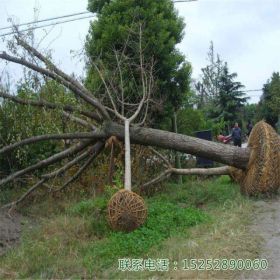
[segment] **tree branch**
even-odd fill
[[[164,180],[165,179],[167,179],[172,173],[171,169],[168,169],[166,170],[153,179],[149,181],[142,185],[143,188],[145,188],[156,183],[158,183]]]
[[[71,120],[76,123],[81,125],[87,128],[90,128],[92,130],[96,130],[97,128],[92,124],[80,118],[75,116],[68,112],[63,111],[62,113],[64,117],[65,117]]]
[[[80,176],[88,167],[92,162],[99,154],[103,149],[104,147],[104,142],[97,142],[93,147],[93,153],[88,159],[81,167],[69,180],[64,183],[62,187],[57,190],[54,191],[56,192],[64,190],[69,184],[70,184],[74,181],[78,179]]]
[[[229,175],[230,173],[230,171],[229,166],[221,166],[223,167],[209,168],[199,168],[181,169],[171,168],[171,170],[172,174],[183,175]]]
[[[42,185],[46,180],[47,179],[43,179],[39,181],[35,184],[26,192],[17,200],[7,204],[1,207],[2,209],[7,208],[13,208],[17,206],[15,205],[17,205],[22,201],[30,194],[36,189]]]
[[[75,145],[67,149],[48,158],[28,167],[24,169],[18,171],[1,180],[0,181],[0,186],[9,182],[13,180],[18,177],[31,172],[38,169],[48,166],[61,160],[69,156],[76,154],[91,144],[93,140],[92,139],[90,140],[86,140]]]
[[[93,112],[85,111],[77,109],[70,105],[58,104],[49,102],[42,99],[38,100],[24,99],[6,93],[0,90],[0,97],[3,97],[4,99],[8,99],[16,103],[24,105],[29,105],[37,107],[41,107],[49,109],[61,109],[67,112],[76,112],[89,118],[96,120],[97,122],[101,122],[101,119],[98,114],[97,114]]]
[[[171,164],[165,156],[164,156],[159,152],[152,147],[149,147],[150,150],[165,162],[165,164],[168,168],[172,168],[172,165]]]
[[[153,184],[158,183],[169,177],[173,174],[180,175],[229,175],[230,171],[229,166],[221,166],[223,167],[211,168],[197,168],[185,169],[181,169],[171,168],[167,169],[159,175],[158,176],[142,185],[143,189]]]
[[[46,179],[50,179],[52,178],[60,175],[66,171],[70,168],[84,159],[90,154],[90,152],[89,150],[81,154],[58,169],[50,173],[42,175],[41,177]]]
[[[85,132],[75,133],[55,134],[45,134],[47,135],[34,136],[23,140],[4,147],[0,150],[0,154],[8,152],[14,149],[24,145],[33,144],[42,141],[52,140],[71,139],[92,139],[90,140],[106,138],[106,134],[104,132],[100,131],[95,131],[97,132]]]
[[[14,208],[36,189],[42,185],[46,186],[46,187],[50,188],[46,183],[46,181],[59,175],[63,173],[74,165],[76,164],[85,158],[91,153],[93,153],[85,163],[74,176],[63,185],[63,187],[65,187],[73,181],[79,177],[79,176],[94,159],[97,155],[103,148],[104,146],[104,142],[98,142],[92,147],[91,151],[87,151],[83,153],[79,156],[62,167],[50,173],[43,175],[41,180],[40,180],[35,184],[17,200],[7,204],[1,207],[2,208],[10,208],[8,207]]]
[[[104,119],[109,120],[110,118],[108,113],[103,105],[96,99],[87,94],[78,87],[77,84],[69,80],[67,80],[59,75],[49,70],[43,68],[31,63],[25,59],[12,56],[8,55],[6,52],[2,52],[1,54],[0,52],[0,58],[9,61],[25,66],[52,79],[57,81],[66,87],[82,99],[97,109],[98,109]]]

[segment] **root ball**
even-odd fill
[[[112,228],[116,230],[121,231],[129,232],[134,230],[139,227],[145,222],[147,215],[147,209],[145,205],[145,202],[143,198],[137,194],[131,191],[125,190],[120,190],[111,198],[108,204],[108,221]]]

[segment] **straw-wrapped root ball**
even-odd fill
[[[248,146],[251,150],[250,160],[245,171],[237,170],[239,169],[232,168],[231,173],[232,177],[241,185],[241,191],[248,195],[256,195],[260,193],[264,193],[267,194],[276,192],[280,186],[280,143],[279,136],[271,126],[262,120],[254,126],[250,135],[248,142]]]
[[[108,221],[112,228],[116,230],[128,232],[132,231],[141,226],[145,222],[147,215],[147,209],[145,205],[145,202],[143,198],[137,194],[131,191],[125,190],[120,190],[111,198],[108,204]]]

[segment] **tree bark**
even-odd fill
[[[179,132],[178,131],[177,122],[177,112],[174,112],[172,121],[173,131],[175,133]],[[180,155],[178,151],[176,151],[175,154],[175,166],[177,169],[181,169],[181,164]],[[177,175],[177,182],[178,184],[182,184],[183,183],[182,176],[183,175]]]
[[[167,149],[171,149],[182,152],[214,160],[215,161],[241,169],[246,169],[250,155],[250,148],[241,148],[214,142],[184,135],[155,129],[130,126],[130,137],[131,143],[149,146],[154,146]],[[108,122],[104,124],[104,130],[108,136],[115,136],[124,141],[124,128],[123,126],[113,122]]]
[[[125,132],[124,130],[125,138],[125,182],[124,186],[126,190],[131,191],[131,157],[130,138],[130,121],[127,119],[125,119]]]

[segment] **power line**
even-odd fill
[[[250,92],[263,91],[262,89],[254,89],[250,90],[245,90],[242,92]]]
[[[190,2],[199,1],[197,0],[174,0],[173,3],[179,3]]]
[[[35,21],[28,22],[16,25],[14,26],[19,27],[32,24],[40,23],[54,20],[63,18],[72,17],[77,15],[88,14],[92,14],[91,16],[75,18],[76,19],[67,20],[49,24],[32,27],[27,29],[21,30],[19,31],[23,32],[40,28],[49,26],[54,25],[70,22],[87,18],[93,17],[95,15],[90,12],[84,11],[85,12],[80,12],[61,16],[53,17]],[[181,3],[194,2],[199,0],[173,0],[173,3]],[[0,37],[15,34],[15,31],[11,31],[11,32],[0,34]],[[0,28],[0,32],[2,30],[5,30],[13,28],[13,26],[5,26],[7,27]]]
[[[65,15],[61,16],[54,17],[40,20],[28,22],[20,24],[15,25],[18,27],[26,25],[34,24],[48,21],[53,20],[64,18],[71,17],[78,15],[87,14],[92,12],[83,11],[85,12],[82,12],[70,14]],[[13,26],[9,26],[1,28],[0,29],[0,30],[4,30],[13,28]]]
[[[62,16],[53,17],[40,20],[33,21],[20,24],[15,25],[18,27],[33,24],[49,21],[64,18],[71,17],[84,14],[88,14],[92,12],[86,11],[82,11],[84,12],[80,12],[71,14],[64,15]],[[179,3],[194,2],[199,0],[174,0],[173,3]],[[0,30],[4,30],[13,28],[13,26],[8,26],[0,28]]]
[[[52,26],[64,23],[71,22],[79,20],[88,18],[92,18],[94,16],[92,13],[92,15],[84,17],[81,17],[73,19],[51,23],[43,25],[37,26],[22,30],[20,30],[20,32],[24,32],[37,29],[49,26]],[[3,36],[11,35],[17,33],[14,31],[10,32],[4,34],[0,34],[0,37],[5,37]]]

